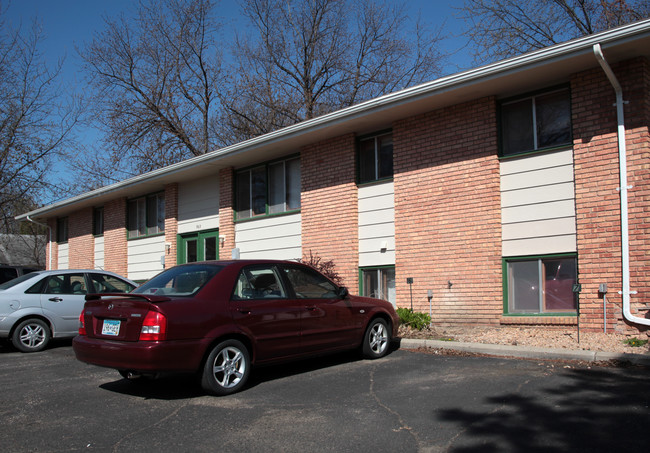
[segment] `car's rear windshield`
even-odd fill
[[[169,296],[191,296],[197,292],[211,279],[223,269],[223,266],[202,264],[193,264],[174,267],[161,273],[132,291],[131,293],[164,295]]]
[[[1,284],[0,285],[0,290],[3,290],[8,289],[14,286],[27,280],[29,280],[38,276],[40,274],[34,273],[28,273],[30,274],[25,274]]]

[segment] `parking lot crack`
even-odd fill
[[[118,442],[115,443],[112,449],[113,453],[121,450],[121,444],[125,441],[137,435],[142,432],[149,430],[163,423],[173,417],[177,415],[180,410],[186,407],[190,403],[186,401],[186,402],[173,410],[168,414],[164,417],[149,425],[127,434],[121,438]]]
[[[417,432],[413,428],[408,425],[400,413],[385,404],[377,394],[375,390],[375,381],[374,376],[375,372],[375,368],[370,369],[370,387],[369,391],[371,395],[378,405],[380,407],[393,416],[397,419],[399,427],[393,430],[394,432],[405,431],[410,434],[418,446],[418,451],[420,448],[421,443]]]

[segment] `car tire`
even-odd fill
[[[388,352],[391,340],[391,337],[387,322],[381,318],[375,318],[369,323],[364,336],[362,348],[362,354],[365,359],[376,359],[385,356]]]
[[[36,318],[31,318],[23,321],[17,325],[12,334],[11,341],[15,348],[22,352],[37,352],[43,350],[49,342],[51,337],[50,329],[47,323],[40,319]]]
[[[250,373],[251,364],[249,351],[240,341],[232,339],[219,343],[210,353],[205,363],[201,379],[202,388],[207,392],[213,395],[222,396],[235,393],[240,390],[245,384]]]

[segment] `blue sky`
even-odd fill
[[[123,12],[127,17],[133,15],[139,0],[0,0],[0,8],[8,7],[5,17],[7,25],[13,28],[21,27],[29,28],[35,18],[42,27],[44,38],[40,48],[50,66],[56,65],[59,60],[63,58],[61,83],[70,90],[80,93],[84,92],[84,78],[81,72],[81,61],[74,47],[82,47],[92,39],[94,33],[104,29],[104,17],[115,17]],[[462,3],[430,0],[407,0],[408,14],[414,19],[420,12],[424,20],[432,29],[444,24],[446,34],[458,33],[461,22],[453,16],[455,12],[450,5]],[[236,0],[221,0],[218,7],[223,17],[224,31],[233,30],[241,19],[240,9]],[[96,129],[85,128],[77,130],[77,136],[89,151],[98,143],[99,133]],[[470,58],[460,52],[451,58],[444,72],[450,74],[469,67]],[[445,40],[446,47],[443,51],[454,51],[462,46],[463,41],[458,38]],[[68,168],[60,162],[51,175],[52,180],[66,175]]]
[[[130,16],[137,6],[137,0],[9,0],[9,6],[6,17],[11,26],[16,27],[22,24],[23,28],[31,26],[32,19],[37,18],[43,28],[45,39],[42,49],[50,61],[55,63],[59,58],[65,57],[64,70],[66,80],[77,83],[82,79],[78,75],[80,62],[75,50],[75,46],[81,46],[92,38],[94,32],[103,29],[105,16],[113,17],[121,13]],[[453,15],[452,4],[461,2],[449,2],[430,0],[407,0],[409,14],[415,17],[420,11],[425,21],[434,27],[445,23],[448,33],[457,33],[460,23]],[[228,27],[240,20],[239,6],[235,0],[222,0],[219,4],[219,9],[223,15],[223,21]],[[459,66],[465,70],[470,62],[461,54],[456,54],[445,73],[457,72]],[[447,43],[448,50],[454,50],[462,45],[461,39],[449,39]],[[0,0],[0,4],[5,7],[7,0]]]

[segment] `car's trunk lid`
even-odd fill
[[[87,336],[93,338],[111,339],[121,341],[138,341],[141,332],[144,319],[149,311],[160,311],[156,304],[170,300],[170,297],[141,294],[88,294],[86,298],[86,302],[84,310],[84,323]]]

